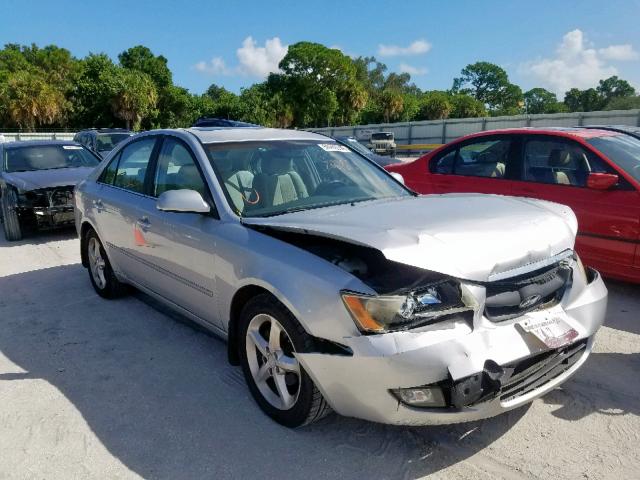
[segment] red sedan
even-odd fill
[[[640,140],[617,132],[589,129],[542,129],[520,128],[504,130],[487,131],[463,137],[425,155],[410,163],[387,166],[388,171],[400,173],[409,187],[420,193],[477,192],[529,197],[552,201],[570,206],[578,217],[579,227],[576,248],[584,263],[593,266],[606,276],[640,283]]]

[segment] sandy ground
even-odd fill
[[[224,343],[170,314],[140,293],[117,301],[105,301],[93,293],[86,272],[79,264],[78,242],[72,232],[57,232],[10,244],[0,240],[0,478],[28,479],[127,478],[323,478],[511,478],[640,478],[640,287],[610,282],[610,304],[606,326],[600,331],[594,354],[574,379],[529,406],[494,419],[449,427],[398,428],[333,416],[309,428],[293,431],[280,427],[262,415],[249,396],[238,368],[227,366]]]

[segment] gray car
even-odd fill
[[[458,194],[418,196],[378,166],[327,137],[308,132],[259,128],[193,128],[145,132],[122,143],[76,190],[76,224],[81,241],[82,262],[97,293],[106,298],[120,296],[131,284],[228,340],[229,362],[241,365],[251,393],[265,414],[290,428],[311,423],[333,410],[343,415],[387,423],[411,425],[462,422],[493,416],[532,401],[570,378],[586,360],[606,311],[607,291],[597,271],[584,268],[573,249],[578,224],[570,208],[548,202],[487,195]]]
[[[74,220],[73,207],[73,190],[76,184],[87,176],[99,163],[99,159],[84,147],[74,142],[64,141],[23,141],[0,144],[0,209],[5,237],[10,241],[20,240],[26,230],[31,229],[73,225]]]

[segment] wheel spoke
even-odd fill
[[[248,333],[247,338],[249,338],[262,355],[265,356],[267,355],[267,348],[268,344],[267,340],[263,338],[260,334],[258,330],[250,330]]]
[[[297,360],[293,357],[288,356],[284,354],[280,354],[276,359],[276,366],[285,372],[289,372],[299,374],[299,365]]]
[[[286,383],[284,375],[277,374],[273,376],[274,382],[282,403],[284,409],[287,409],[291,407],[295,401],[295,397],[289,393]]]
[[[277,322],[273,321],[270,324],[269,345],[269,349],[273,352],[280,350],[280,341],[281,327]]]
[[[261,366],[256,375],[256,382],[266,382],[266,381],[271,375],[268,364],[267,365],[266,363]]]

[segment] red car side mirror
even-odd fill
[[[587,187],[591,189],[600,190],[607,190],[611,188],[616,185],[619,181],[619,177],[617,174],[601,173],[589,173],[587,180]]]

